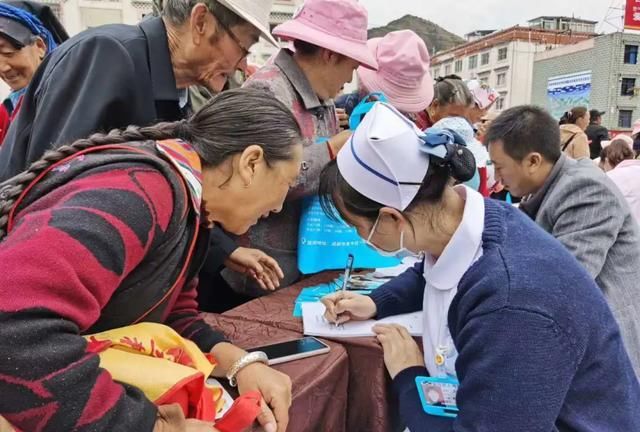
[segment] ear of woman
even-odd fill
[[[240,155],[238,159],[237,166],[238,175],[239,175],[245,187],[249,187],[261,168],[266,168],[266,163],[262,147],[255,145],[251,145],[244,150]]]

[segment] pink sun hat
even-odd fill
[[[291,20],[279,25],[273,30],[273,34],[284,39],[293,40],[300,40],[343,55],[357,61],[363,66],[374,69],[378,67],[376,60],[367,47],[367,38],[368,16],[366,9],[354,0],[306,0],[304,4],[298,9]]]
[[[378,61],[378,72],[360,67],[356,70],[360,81],[369,92],[383,92],[388,99],[390,104],[402,112],[415,113],[425,110],[432,102],[434,94],[434,81],[430,72],[430,56],[426,44],[417,34],[410,30],[393,31],[382,38],[375,38],[368,41],[369,48]]]

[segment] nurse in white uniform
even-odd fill
[[[422,260],[413,268],[366,296],[345,291],[324,298],[327,319],[336,323],[389,316],[422,310],[425,318],[421,349],[403,326],[376,326],[374,330],[384,350],[384,360],[399,402],[400,418],[411,431],[490,431],[495,432],[567,430],[585,432],[640,429],[640,390],[614,319],[601,292],[591,277],[561,244],[541,230],[519,210],[498,201],[484,199],[478,192],[454,182],[467,182],[475,173],[474,157],[461,136],[447,129],[430,129],[423,133],[391,106],[377,102],[333,161],[322,172],[319,191],[325,212],[340,216],[357,230],[360,236],[379,252],[399,257],[424,255]],[[583,396],[597,394],[597,398]]]

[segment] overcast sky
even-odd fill
[[[554,15],[572,16],[601,22],[597,27],[597,31],[608,32],[615,30],[609,25],[603,23],[608,11],[609,6],[613,3],[619,6],[623,4],[625,0],[359,0],[368,9],[370,28],[383,25],[406,14],[416,15],[429,20],[460,36],[471,31],[481,29],[498,29],[505,28],[518,24],[525,24],[527,20],[543,15]],[[614,11],[613,16],[618,15],[617,22],[621,22],[622,12]]]

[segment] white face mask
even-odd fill
[[[400,246],[398,250],[392,251],[386,251],[379,248],[371,242],[371,239],[376,230],[380,218],[380,214],[374,224],[367,239],[365,241],[367,245],[375,250],[379,255],[386,257],[394,257],[400,260],[404,260],[406,258],[411,257],[416,258],[420,256],[417,254],[404,247],[404,231],[401,232],[400,237]]]

